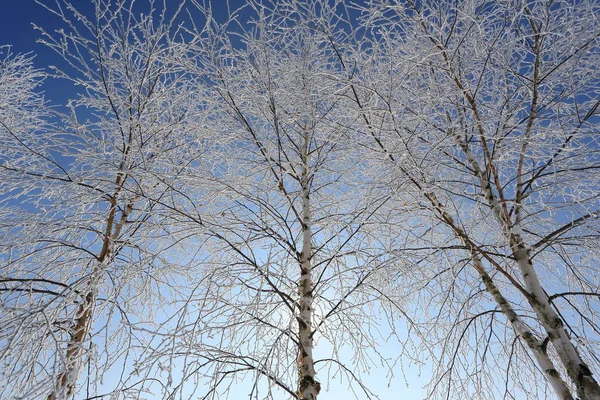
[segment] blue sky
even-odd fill
[[[44,8],[33,0],[0,0],[0,46],[10,45],[14,54],[30,53],[35,56],[34,65],[40,69],[45,69],[50,65],[61,65],[62,59],[53,51],[38,41],[40,34],[33,26],[38,26],[49,32],[55,31],[63,26],[61,19]],[[44,83],[43,88],[47,99],[54,105],[65,103],[69,96],[70,90],[65,91],[65,82],[53,79],[47,79]],[[226,18],[227,12],[227,0],[211,0],[214,14],[218,18]],[[74,0],[73,2],[79,10],[92,14],[93,6],[91,0]],[[244,4],[245,0],[229,0],[230,8],[234,9]],[[166,3],[173,8],[179,4],[179,0],[167,0]],[[50,7],[55,4],[57,0],[39,0]],[[136,0],[142,6],[146,4],[148,0]],[[162,0],[157,0],[157,6],[162,5]]]
[[[11,45],[13,53],[30,53],[35,56],[34,61],[35,66],[40,69],[44,69],[48,66],[58,61],[54,52],[36,41],[39,37],[39,32],[34,29],[33,24],[45,27],[45,29],[52,30],[58,29],[61,23],[59,18],[51,14],[41,6],[36,4],[34,0],[2,0],[0,3],[0,46]],[[61,83],[53,80],[47,80],[44,84],[43,89],[46,93],[46,98],[60,97],[61,91],[60,92]],[[87,0],[80,3],[87,3]]]
[[[41,44],[35,42],[39,37],[39,33],[35,31],[32,24],[40,26],[49,31],[61,28],[61,19],[53,15],[33,0],[0,0],[0,45],[11,44],[17,53],[35,52],[38,56],[37,65],[41,67],[58,58]],[[213,9],[217,17],[225,17],[227,11],[226,0],[212,0]],[[72,2],[77,5],[78,9],[93,11],[91,0],[76,0]],[[231,7],[235,9],[246,2],[242,0],[229,0]],[[55,0],[40,0],[50,6],[55,3]],[[176,0],[167,0],[173,7],[180,2]],[[148,0],[137,0],[141,4]],[[162,4],[162,0],[157,2]]]

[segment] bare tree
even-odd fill
[[[213,173],[213,201],[222,210],[217,216],[189,222],[202,226],[210,244],[209,264],[201,295],[187,303],[187,315],[176,333],[168,335],[145,366],[176,356],[184,360],[184,379],[170,394],[183,390],[185,380],[205,376],[210,382],[205,398],[216,398],[242,376],[253,383],[248,389],[251,398],[294,398],[315,400],[328,383],[324,373],[343,375],[360,398],[372,398],[375,394],[362,382],[361,372],[377,360],[386,363],[390,360],[377,353],[376,314],[369,313],[379,299],[370,288],[371,284],[382,288],[380,273],[388,260],[370,235],[369,220],[386,201],[387,192],[363,194],[361,155],[347,138],[352,121],[338,105],[335,80],[328,78],[333,55],[323,51],[315,31],[300,22],[290,20],[294,10],[254,4],[249,12],[256,18],[250,26],[237,27],[231,34],[207,15],[209,23],[197,35],[190,62],[200,87],[210,87],[221,108],[210,128],[221,138],[221,161]],[[197,215],[193,189],[195,176],[190,169],[188,177],[187,199],[174,206],[180,214]],[[352,360],[345,358],[339,350],[344,347],[351,348]],[[319,16],[333,16],[327,7]],[[307,1],[303,6],[315,7]]]
[[[432,398],[545,398],[552,390],[559,399],[600,399],[600,388],[593,374],[599,370],[598,281],[598,123],[599,7],[594,1],[447,1],[375,0],[363,5],[324,0],[251,1],[222,24],[213,20],[210,8],[194,3],[204,20],[181,27],[182,6],[169,15],[164,3],[93,0],[94,15],[86,15],[66,0],[59,0],[47,9],[64,20],[64,30],[43,34],[43,41],[64,58],[65,65],[53,72],[82,90],[62,114],[50,112],[36,91],[43,73],[33,70],[29,56],[9,56],[0,61],[0,239],[0,318],[0,376],[8,383],[0,388],[0,397],[72,398],[87,378],[87,397],[139,398],[154,390],[166,398],[192,396],[208,385],[202,398],[219,398],[244,377],[251,398],[318,399],[334,375],[343,376],[357,398],[377,398],[362,376],[374,365],[393,374],[395,362],[435,363],[429,394]],[[400,318],[412,335],[393,357],[378,350],[387,337],[376,329],[385,320],[395,341]],[[103,387],[101,377],[116,369],[118,382]]]
[[[591,370],[598,368],[595,347],[599,332],[594,320],[598,284],[593,266],[596,253],[590,246],[597,238],[598,199],[594,189],[598,162],[593,120],[598,107],[597,78],[591,71],[598,67],[598,43],[597,4],[552,2],[480,4],[476,2],[373,2],[365,21],[377,27],[370,54],[355,57],[374,61],[368,73],[351,84],[354,103],[361,111],[375,151],[383,153],[420,194],[420,201],[451,231],[464,251],[467,262],[476,272],[497,310],[503,313],[559,399],[597,399],[600,392]],[[453,345],[456,349],[440,367],[448,392],[479,385],[475,382],[464,384],[452,369],[456,369],[458,348],[472,344],[462,340],[468,326]],[[508,358],[504,370],[509,370],[515,344],[500,338]]]
[[[3,185],[8,195],[2,200],[13,209],[3,213],[3,263],[1,271],[3,328],[0,353],[4,364],[2,396],[41,396],[45,392],[48,399],[72,398],[84,364],[88,369],[88,391],[98,389],[99,379],[115,362],[125,363],[136,323],[141,323],[161,297],[158,289],[174,264],[167,252],[181,237],[163,225],[159,202],[169,186],[164,184],[181,165],[181,154],[188,137],[188,122],[198,116],[192,106],[194,97],[182,80],[174,59],[183,49],[171,40],[176,34],[173,23],[178,11],[171,17],[151,4],[149,9],[137,10],[135,1],[93,1],[94,15],[86,15],[66,1],[44,6],[64,20],[65,28],[53,33],[42,32],[44,42],[62,56],[67,64],[64,69],[55,69],[55,74],[81,88],[80,96],[69,103],[70,114],[61,117],[60,130],[41,132],[34,113],[30,113],[28,99],[40,103],[33,93],[36,75],[24,58],[16,58],[19,75],[6,70],[26,90],[19,92],[8,86],[9,94],[21,95],[25,105],[7,97],[11,105],[27,114],[20,125],[3,116],[3,134],[10,144],[2,157]],[[117,343],[128,343],[122,350]]]

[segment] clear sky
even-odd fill
[[[0,46],[11,45],[13,53],[31,53],[35,55],[34,64],[37,68],[45,69],[50,65],[60,65],[62,60],[54,51],[39,43],[40,33],[34,28],[34,24],[49,32],[59,29],[63,26],[61,19],[44,8],[34,0],[0,0]],[[46,98],[55,103],[60,103],[67,99],[69,91],[65,91],[65,82],[49,79],[44,82],[43,89],[46,94]],[[245,0],[211,0],[214,14],[216,18],[225,18],[227,14],[227,1],[230,8],[234,9],[243,5]],[[79,10],[89,13],[93,13],[93,6],[91,0],[73,0]],[[168,5],[174,8],[179,4],[179,0],[165,0]],[[51,7],[57,0],[38,0],[38,1]],[[147,4],[148,0],[136,0],[136,3],[142,5]],[[161,5],[164,0],[158,0],[157,6]]]
[[[13,53],[31,53],[35,56],[34,63],[37,68],[44,69],[58,60],[53,51],[47,48],[36,40],[40,37],[39,32],[34,29],[33,24],[40,26],[51,31],[59,28],[61,23],[60,19],[50,13],[41,6],[36,4],[34,0],[0,0],[0,46],[11,45]],[[61,97],[61,83],[53,80],[47,80],[44,84],[43,88],[46,93],[46,97],[51,98]],[[88,1],[79,1],[83,4],[88,5]],[[49,3],[54,0],[45,0]]]
[[[46,70],[50,65],[60,65],[62,60],[52,51],[37,41],[41,35],[34,29],[33,24],[37,25],[50,32],[62,27],[62,22],[59,17],[52,14],[33,0],[0,0],[0,46],[11,45],[13,53],[30,53],[35,56],[34,63],[37,68]],[[419,377],[416,370],[404,379],[400,370],[396,371],[396,378],[390,387],[387,387],[386,371],[379,372],[374,369],[368,380],[373,391],[381,396],[381,400],[404,399],[410,400],[423,398],[425,393],[420,387],[425,383],[426,377]],[[47,79],[43,86],[46,98],[51,103],[57,105],[63,104],[73,93],[71,87],[64,82],[54,79]],[[334,400],[354,397],[346,391],[346,385],[339,385],[331,384],[329,391],[320,395],[319,400]],[[225,1],[214,0],[214,10],[216,17],[223,17],[227,14]],[[90,0],[73,0],[77,7],[82,10],[93,10]],[[401,350],[390,346],[384,349],[386,354],[390,354],[390,358],[394,358]],[[233,394],[230,398],[246,398],[241,391]],[[236,0],[231,2],[232,7],[238,6],[244,1]],[[53,4],[55,0],[43,0],[49,5]],[[166,1],[175,7],[176,0]],[[138,0],[140,4],[148,0]],[[324,389],[328,386],[324,383]]]

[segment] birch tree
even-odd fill
[[[318,399],[335,376],[342,376],[358,399],[377,397],[362,379],[364,371],[381,366],[393,374],[395,362],[436,364],[428,395],[433,398],[520,398],[599,399],[598,258],[598,123],[599,7],[594,1],[372,1],[363,5],[323,0],[252,1],[223,24],[214,21],[210,9],[195,3],[205,20],[179,26],[182,7],[170,14],[155,2],[93,0],[94,15],[83,13],[66,0],[44,7],[64,20],[64,30],[42,33],[43,41],[64,58],[65,64],[52,72],[81,89],[62,114],[50,111],[36,90],[44,74],[32,68],[29,56],[9,55],[0,62],[0,202],[0,314],[1,397],[72,398],[87,380],[86,396],[142,397],[153,391],[166,398],[194,396],[205,387],[204,398],[218,398],[243,378],[251,398]],[[377,330],[385,317],[394,338],[401,318],[413,334],[393,357],[378,351],[387,336]],[[110,369],[120,371],[119,381],[104,388],[99,381]]]
[[[363,195],[360,157],[345,136],[353,123],[337,105],[336,81],[328,79],[331,55],[323,52],[313,29],[288,18],[294,10],[274,10],[255,3],[251,12],[256,19],[240,33],[237,27],[234,34],[210,19],[197,38],[191,61],[199,86],[209,86],[220,103],[221,111],[210,128],[224,142],[222,160],[214,173],[215,201],[222,211],[216,218],[203,218],[201,222],[210,241],[210,281],[196,305],[190,300],[182,328],[167,339],[146,364],[156,363],[175,354],[185,360],[184,379],[202,376],[210,381],[205,397],[211,398],[228,391],[240,376],[251,383],[248,388],[250,398],[291,398],[316,400],[328,386],[328,375],[343,375],[360,398],[372,398],[375,394],[361,381],[361,372],[378,360],[385,363],[390,361],[377,353],[377,314],[370,314],[378,299],[368,288],[381,278],[379,273],[387,261],[369,234],[368,220],[386,201],[386,193]],[[352,361],[341,354],[343,346],[352,349]],[[181,203],[179,209],[192,215],[193,206]],[[194,175],[188,175],[189,184],[188,193],[193,193]],[[169,396],[182,390],[183,381]],[[326,8],[321,15],[331,15]]]
[[[143,328],[144,315],[160,302],[160,285],[174,264],[166,252],[179,237],[162,224],[157,201],[166,194],[164,180],[181,166],[181,150],[186,142],[188,122],[196,117],[190,106],[192,95],[183,83],[173,61],[181,49],[170,40],[175,33],[172,19],[151,4],[146,15],[139,14],[134,1],[93,1],[94,15],[85,15],[67,1],[44,6],[64,20],[64,29],[50,33],[42,31],[43,41],[65,58],[65,69],[54,69],[54,74],[80,88],[79,96],[68,104],[70,112],[61,117],[60,129],[54,128],[45,133],[31,120],[16,129],[3,120],[4,134],[9,145],[2,159],[4,202],[15,207],[3,215],[2,308],[3,328],[0,342],[3,380],[2,396],[32,396],[53,399],[73,398],[84,367],[87,363],[88,397],[99,387],[101,376],[116,362],[125,363],[137,323]],[[30,85],[22,96],[31,96],[33,72],[21,83]],[[10,103],[27,111],[27,104]]]
[[[464,250],[466,260],[479,276],[487,294],[510,323],[519,342],[527,349],[559,399],[598,399],[598,385],[591,371],[598,370],[596,353],[597,273],[593,268],[597,254],[592,245],[597,239],[597,145],[593,125],[598,106],[597,87],[598,44],[597,4],[584,2],[481,3],[468,1],[456,3],[375,2],[366,15],[379,30],[375,46],[379,46],[381,59],[373,62],[372,74],[383,73],[390,84],[378,86],[372,82],[385,82],[376,75],[366,75],[353,91],[355,104],[363,114],[374,150],[383,153],[422,195],[421,201],[448,227]],[[467,325],[447,360],[442,359],[440,382],[446,381],[447,393],[479,383],[461,383],[462,373],[454,373],[459,346],[471,346],[462,339],[468,331]],[[507,371],[514,353],[506,342]],[[535,394],[523,388],[530,397]]]

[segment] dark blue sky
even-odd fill
[[[61,65],[61,59],[56,53],[37,41],[40,37],[40,33],[33,28],[33,23],[49,32],[62,28],[64,24],[59,17],[53,14],[32,0],[0,0],[0,46],[11,45],[13,53],[31,53],[35,56],[34,63],[37,68],[46,70],[49,65]],[[65,103],[67,93],[73,93],[65,87],[66,83],[53,79],[47,79],[43,86],[47,98],[55,104]],[[211,0],[216,18],[225,18],[227,11],[226,0]],[[92,0],[70,0],[79,9],[89,15],[93,14],[94,9]],[[167,0],[168,7],[175,9],[180,4],[180,0]],[[238,7],[245,4],[245,0],[229,0],[232,7]],[[56,0],[41,0],[50,7],[56,5]],[[142,7],[148,4],[148,0],[136,0],[136,4]],[[162,0],[158,0],[156,5],[162,4]]]
[[[62,25],[60,19],[49,12],[33,0],[0,0],[0,45],[10,44],[14,46],[14,51],[20,53],[33,51],[41,54],[45,54],[43,46],[35,43],[39,35],[33,28],[32,23],[40,26],[50,31],[54,29],[59,29]],[[211,0],[215,14],[222,17],[226,14],[226,0]],[[83,10],[93,11],[92,0],[73,0],[72,2],[78,9]],[[245,0],[229,0],[233,8],[245,4]],[[176,8],[180,0],[168,0],[169,7]],[[42,0],[50,6],[55,5],[55,0]],[[141,4],[146,4],[149,0],[138,0],[135,2]]]
[[[39,33],[35,31],[32,24],[40,25],[49,30],[58,29],[61,25],[60,19],[50,13],[41,6],[36,4],[34,0],[0,0],[0,45],[13,45],[13,53],[25,53],[32,52],[39,55],[38,59],[52,54],[48,49],[35,41],[39,38]],[[85,0],[78,2],[90,8],[90,3]],[[50,5],[53,0],[47,0]],[[39,59],[35,64],[39,64]]]
[[[48,66],[60,62],[55,52],[43,45],[36,42],[40,36],[39,32],[34,29],[33,24],[43,27],[49,31],[54,31],[62,26],[60,18],[52,14],[32,0],[0,0],[0,46],[11,45],[13,53],[30,53],[34,56],[34,63],[37,68],[46,70]],[[63,102],[67,99],[61,95],[64,84],[66,83],[51,79],[45,81],[42,89],[45,93],[47,99],[55,99],[52,103]],[[89,7],[90,3],[85,0],[79,2]],[[54,0],[47,0],[49,4]]]

